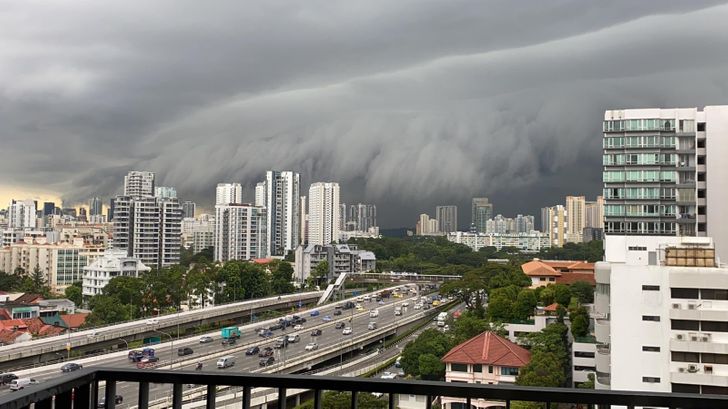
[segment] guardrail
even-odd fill
[[[509,385],[468,384],[425,381],[390,380],[341,377],[268,374],[232,374],[168,371],[141,371],[100,368],[95,370],[82,370],[35,388],[30,388],[0,398],[0,409],[12,409],[26,407],[35,402],[35,408],[78,409],[95,408],[99,398],[98,383],[105,382],[105,404],[107,409],[115,409],[116,383],[121,382],[138,383],[137,405],[139,409],[148,409],[150,383],[172,384],[172,408],[182,408],[182,391],[185,384],[206,385],[205,407],[211,409],[216,407],[217,384],[243,387],[241,408],[251,409],[251,397],[253,388],[275,388],[278,393],[277,409],[287,409],[287,390],[309,390],[313,393],[314,409],[322,409],[323,391],[342,391],[350,393],[352,409],[358,406],[358,395],[364,393],[388,393],[388,408],[395,409],[397,395],[404,394],[426,396],[424,409],[432,409],[433,402],[440,396],[464,400],[469,408],[473,400],[501,401],[506,408],[510,408],[512,400],[545,403],[547,408],[551,403],[634,406],[642,406],[693,409],[728,407],[728,396],[645,392],[592,390],[563,388],[528,387]]]

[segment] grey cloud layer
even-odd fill
[[[234,179],[251,185],[269,168],[299,169],[305,180],[339,180],[347,199],[377,202],[386,225],[409,225],[419,211],[431,211],[435,204],[456,203],[465,206],[472,195],[488,194],[503,213],[531,212],[570,193],[597,194],[600,188],[600,121],[603,109],[645,106],[698,106],[725,103],[727,95],[728,36],[726,6],[698,9],[718,2],[556,2],[404,1],[332,2],[184,3],[176,2],[54,5],[13,3],[0,14],[0,140],[4,156],[0,164],[0,183],[54,186],[70,201],[83,201],[93,194],[112,194],[119,188],[122,174],[133,167],[158,171],[162,183],[174,185],[186,197],[209,203],[215,182]],[[22,167],[30,162],[36,170],[29,173]]]

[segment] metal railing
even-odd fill
[[[709,408],[728,407],[728,396],[669,393],[593,390],[562,388],[526,387],[511,385],[468,384],[425,381],[414,381],[295,375],[261,374],[241,374],[171,371],[142,371],[107,368],[100,368],[93,370],[82,370],[50,382],[20,391],[0,398],[0,409],[23,408],[35,402],[35,408],[42,409],[54,407],[58,409],[71,408],[77,409],[94,408],[99,399],[99,383],[104,382],[105,408],[114,409],[118,382],[137,383],[137,408],[148,409],[150,384],[172,384],[172,408],[181,408],[183,401],[183,386],[187,384],[206,385],[205,405],[207,409],[215,408],[218,385],[242,387],[241,409],[250,409],[254,388],[274,388],[277,392],[278,400],[277,409],[286,409],[288,390],[309,390],[314,401],[313,409],[321,409],[324,391],[336,391],[351,392],[351,409],[357,409],[358,393],[387,393],[389,409],[395,409],[398,394],[426,396],[426,409],[431,409],[434,401],[439,397],[465,400],[467,408],[475,400],[501,401],[504,408],[510,408],[512,401],[526,401],[546,404],[557,403],[595,405],[599,406],[618,405],[629,407],[641,406],[675,408]],[[126,397],[129,404],[134,398]]]

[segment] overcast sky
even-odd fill
[[[160,185],[175,186],[180,196],[210,208],[218,181],[243,182],[246,198],[252,199],[254,183],[269,169],[295,169],[302,174],[304,193],[311,181],[339,181],[343,200],[376,203],[382,226],[413,226],[419,212],[434,213],[435,204],[459,204],[461,225],[469,225],[471,196],[490,196],[498,212],[510,217],[518,213],[538,214],[540,207],[561,203],[565,194],[597,195],[601,189],[601,121],[605,109],[637,107],[682,107],[728,104],[728,7],[721,1],[488,1],[480,0],[242,1],[0,1],[0,198],[61,197],[67,204],[85,202],[94,194],[107,199],[121,189],[123,175],[130,169],[155,171]]]

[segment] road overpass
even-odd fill
[[[43,338],[0,347],[0,369],[5,370],[25,366],[41,364],[68,355],[68,347],[75,354],[126,346],[130,342],[152,337],[159,337],[166,333],[185,334],[185,329],[224,322],[247,322],[252,315],[264,311],[296,308],[300,305],[312,304],[320,298],[322,291],[313,291],[265,298],[215,306],[155,317],[156,322],[153,326],[148,324],[148,319],[143,319],[70,333],[65,335]]]

